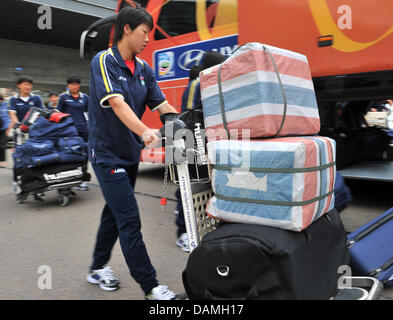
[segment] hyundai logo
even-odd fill
[[[178,59],[178,66],[184,70],[189,71],[193,65],[200,65],[203,57],[206,51],[195,49],[184,52],[181,55]]]

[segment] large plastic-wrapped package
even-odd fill
[[[336,171],[335,164],[335,141],[329,138],[317,136],[307,137],[289,137],[259,140],[217,140],[207,144],[209,161],[213,168],[212,173],[212,186],[214,195],[208,204],[206,211],[210,216],[232,222],[265,225],[295,231],[300,231],[306,228],[314,221],[330,210],[334,208],[334,188]]]
[[[201,95],[204,113],[205,127],[208,140],[233,138],[247,137],[251,138],[287,136],[296,135],[302,136],[318,134],[320,127],[320,122],[318,108],[310,70],[307,57],[298,53],[258,43],[248,43],[237,50],[223,63],[202,71],[200,75]]]

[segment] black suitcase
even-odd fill
[[[283,299],[287,300],[308,299],[328,299],[335,295],[339,276],[338,267],[349,263],[349,256],[346,244],[346,234],[341,220],[337,211],[333,209],[301,232],[296,232],[258,225],[226,223],[206,235],[198,246],[191,252],[185,269],[183,273],[183,282],[186,292],[190,299],[204,300],[239,299]]]

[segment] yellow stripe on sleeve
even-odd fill
[[[162,106],[166,104],[167,103],[169,102],[166,100],[164,101],[160,104],[152,109],[152,111],[154,111],[158,109]]]
[[[103,62],[103,60],[108,52],[107,50],[100,55],[100,66],[103,79],[105,86],[106,89],[109,94],[110,91],[109,87],[105,70]]]
[[[188,96],[187,105],[187,109],[189,110],[193,109],[194,96],[195,92],[196,85],[200,82],[198,81],[200,80],[196,79],[191,83],[191,85]]]

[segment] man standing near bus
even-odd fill
[[[123,8],[118,15],[115,26],[115,46],[99,53],[93,58],[91,65],[89,107],[89,158],[98,180],[106,203],[102,213],[101,222],[97,235],[92,264],[87,279],[89,283],[98,284],[104,291],[113,291],[119,287],[119,280],[114,276],[111,268],[107,266],[113,246],[118,238],[127,265],[133,279],[139,284],[148,300],[175,300],[178,296],[165,286],[159,284],[144,243],[141,232],[141,222],[134,190],[141,150],[144,144],[149,147],[159,142],[156,130],[149,128],[140,120],[147,106],[153,111],[158,110],[161,114],[171,112],[176,114],[177,110],[168,103],[157,83],[152,69],[147,63],[135,56],[143,51],[149,40],[148,35],[153,26],[152,16],[146,11],[139,6]]]

